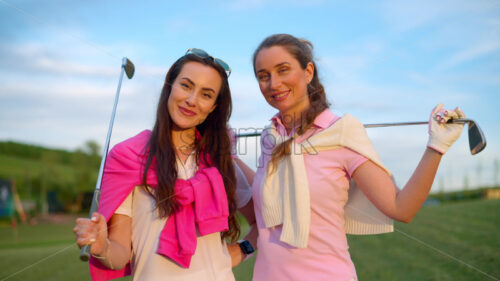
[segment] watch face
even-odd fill
[[[243,241],[238,241],[238,243],[243,253],[248,255],[254,252],[254,249],[249,241],[245,240],[241,240]]]

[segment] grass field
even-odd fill
[[[424,207],[410,225],[396,223],[394,233],[374,236],[349,236],[352,257],[360,280],[500,280],[500,200],[489,200],[452,203],[438,206]],[[79,251],[73,239],[73,223],[53,224],[40,224],[33,226],[19,226],[17,236],[8,225],[0,225],[0,281],[7,280],[90,280],[87,270],[87,264],[78,260]],[[235,269],[236,280],[251,280],[253,260],[249,260]],[[121,280],[131,280],[129,277]]]

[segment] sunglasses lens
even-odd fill
[[[222,60],[217,58],[214,60],[220,65],[227,71],[230,71],[230,69],[229,65]]]
[[[195,48],[194,48],[190,49],[190,51],[191,53],[201,57],[210,57],[208,53],[205,51],[201,49]]]
[[[200,57],[206,58],[210,58],[224,68],[224,70],[228,72],[227,74],[228,78],[231,73],[231,69],[227,63],[220,59],[216,58],[214,58],[211,56],[205,51],[201,49],[195,48],[191,48],[185,53],[188,54],[192,54],[196,55]]]

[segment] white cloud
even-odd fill
[[[230,84],[233,102],[233,112],[231,116],[231,125],[235,127],[262,127],[267,125],[269,119],[274,113],[274,109],[269,106],[263,97],[254,76],[249,74],[233,73],[230,78]]]
[[[439,21],[446,21],[449,19],[456,19],[457,16],[464,15],[469,19],[474,18],[474,15],[479,15],[486,13],[490,13],[495,10],[498,10],[498,1],[493,0],[473,1],[461,0],[457,1],[455,0],[435,1],[431,0],[417,1],[408,1],[388,0],[381,7],[381,16],[388,21],[395,30],[400,31],[406,31],[424,26]]]
[[[221,3],[231,11],[246,11],[263,7],[263,6],[282,5],[306,6],[319,5],[325,3],[325,0],[311,0],[307,1],[297,0],[287,0],[289,1],[281,0],[275,0],[271,1],[263,0],[233,0],[229,1],[224,1]]]
[[[100,85],[94,81],[88,81],[88,83],[62,83],[49,80],[33,84],[9,83],[5,89],[7,94],[0,95],[0,139],[12,139],[24,142],[36,143],[73,149],[88,139],[95,139],[103,142],[108,127],[116,90],[116,81],[109,85]],[[130,136],[130,131],[138,132],[152,126],[152,121],[156,108],[156,104],[159,90],[149,87],[139,86],[132,83],[123,84],[115,118],[113,138],[119,140]]]
[[[360,72],[369,64],[369,60],[366,56],[362,55],[347,55],[345,56],[326,56],[321,58],[318,63],[320,70],[324,67],[325,69],[329,70],[329,73],[332,73],[335,79],[343,80],[347,79],[351,80],[354,78],[359,77]]]
[[[88,139],[94,139],[100,142],[104,140],[116,91],[120,69],[118,60],[112,62],[114,66],[105,61],[98,61],[101,57],[80,48],[78,43],[67,44],[64,49],[46,44],[28,42],[20,44],[4,44],[0,49],[0,58],[2,62],[0,66],[0,82],[1,86],[0,97],[0,139],[8,139],[44,145],[74,149]],[[138,64],[136,74],[133,80],[124,79],[117,111],[113,139],[121,140],[131,136],[130,131],[138,131],[151,127],[158,96],[166,69],[160,66]],[[74,55],[66,54],[73,47]]]
[[[236,0],[232,1],[229,1],[228,5],[227,6],[230,10],[237,11],[242,11],[252,9],[254,9],[262,6],[268,1],[264,0]]]
[[[10,72],[29,73],[35,73],[38,75],[58,75],[71,76],[71,75],[108,77],[116,76],[120,71],[118,67],[112,67],[93,62],[90,60],[85,60],[85,63],[67,57],[63,54],[58,53],[48,47],[41,44],[27,43],[22,44],[13,44],[3,45],[0,49],[0,56],[3,62],[0,69],[5,69]]]
[[[468,48],[455,53],[451,55],[446,59],[439,64],[438,64],[436,68],[441,71],[449,69],[474,60],[479,59],[486,56],[499,51],[500,49],[500,41],[494,41],[492,42],[482,42],[474,46],[468,47]]]
[[[237,73],[235,73],[230,76],[229,82],[231,89],[232,97],[237,99],[242,100],[248,101],[256,99],[257,97],[262,98],[262,95],[258,86],[258,83],[253,75],[248,75]]]
[[[66,99],[81,98],[90,98],[95,99],[96,102],[102,98],[114,96],[115,92],[116,86],[111,84],[105,85],[100,85],[94,82],[84,81],[66,80],[64,81],[56,79],[44,80],[34,79],[30,81],[33,83],[28,83],[24,80],[21,79],[16,81],[3,81],[2,92],[0,93],[0,97],[5,98],[9,96],[15,96],[19,98],[23,98],[30,99],[38,97],[43,97],[47,99],[54,98],[62,98]]]
[[[187,17],[177,17],[175,18],[171,18],[167,20],[166,25],[168,32],[172,32],[176,33],[190,31],[190,30],[194,30],[199,27],[197,23]]]
[[[332,52],[322,53],[316,54],[316,62],[320,72],[320,79],[326,83],[337,83],[337,81],[347,82],[348,81],[356,81],[360,79],[363,71],[383,62],[385,60],[391,57],[385,43],[377,39],[368,38],[355,43],[350,42],[337,47],[334,51],[335,55],[331,55]]]

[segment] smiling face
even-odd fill
[[[298,60],[289,53],[284,47],[278,46],[274,46],[260,50],[255,59],[255,69],[260,89],[266,100],[271,106],[279,110],[283,118],[289,116],[295,119],[310,106],[310,103],[307,91],[307,85],[312,80],[314,72],[314,65],[310,62],[306,65],[305,69],[301,67]]]
[[[193,129],[204,121],[207,117],[216,107],[216,101],[222,85],[222,80],[219,73],[212,67],[193,61],[185,63],[172,85],[171,93],[168,99],[168,111],[170,116],[173,121],[175,130],[182,130]]]

